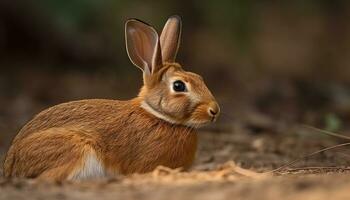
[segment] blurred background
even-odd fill
[[[69,1],[55,0],[38,1],[22,0],[0,0],[0,149],[7,148],[11,140],[18,131],[33,115],[50,106],[67,101],[88,98],[130,99],[136,95],[142,83],[141,72],[128,61],[124,41],[124,23],[129,18],[138,18],[153,25],[160,31],[169,15],[178,14],[183,18],[183,36],[178,59],[185,69],[201,74],[221,105],[223,113],[218,123],[206,128],[216,130],[246,127],[253,133],[270,130],[276,134],[283,134],[283,128],[295,124],[309,124],[323,129],[345,133],[349,130],[350,111],[350,2],[339,0],[282,1],[206,0],[187,0],[169,1],[73,0]]]

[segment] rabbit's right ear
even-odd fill
[[[126,22],[125,27],[126,48],[129,57],[132,63],[143,71],[146,76],[157,71],[162,65],[161,51],[160,46],[159,37],[157,33],[154,28],[147,24],[139,20],[135,19],[131,19]]]

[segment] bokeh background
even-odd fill
[[[0,0],[0,149],[4,151],[16,133],[33,115],[50,106],[67,101],[88,98],[130,99],[136,95],[142,83],[141,72],[129,62],[126,52],[124,41],[124,23],[129,18],[138,18],[153,25],[160,31],[168,16],[178,14],[183,18],[183,36],[178,58],[178,62],[184,65],[184,68],[202,75],[221,105],[223,114],[217,124],[206,128],[214,130],[242,127],[248,127],[251,132],[256,133],[272,130],[273,134],[283,134],[283,128],[292,124],[308,124],[324,129],[346,133],[349,128],[350,104],[350,2],[339,0],[282,1],[236,0],[187,0],[169,1],[73,0],[69,1],[55,0]]]

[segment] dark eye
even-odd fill
[[[182,92],[186,91],[186,86],[182,81],[178,80],[174,82],[173,85],[173,90],[177,92]]]

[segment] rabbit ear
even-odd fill
[[[125,29],[126,47],[129,58],[133,64],[142,70],[144,74],[148,75],[157,71],[162,65],[161,50],[160,48],[159,37],[157,33],[154,28],[147,24],[139,20],[135,19],[129,19],[125,25]]]
[[[180,43],[181,32],[182,26],[181,18],[179,16],[175,15],[169,18],[166,23],[161,34],[160,39],[160,43],[162,48],[162,52],[163,62],[175,62],[176,57]]]

